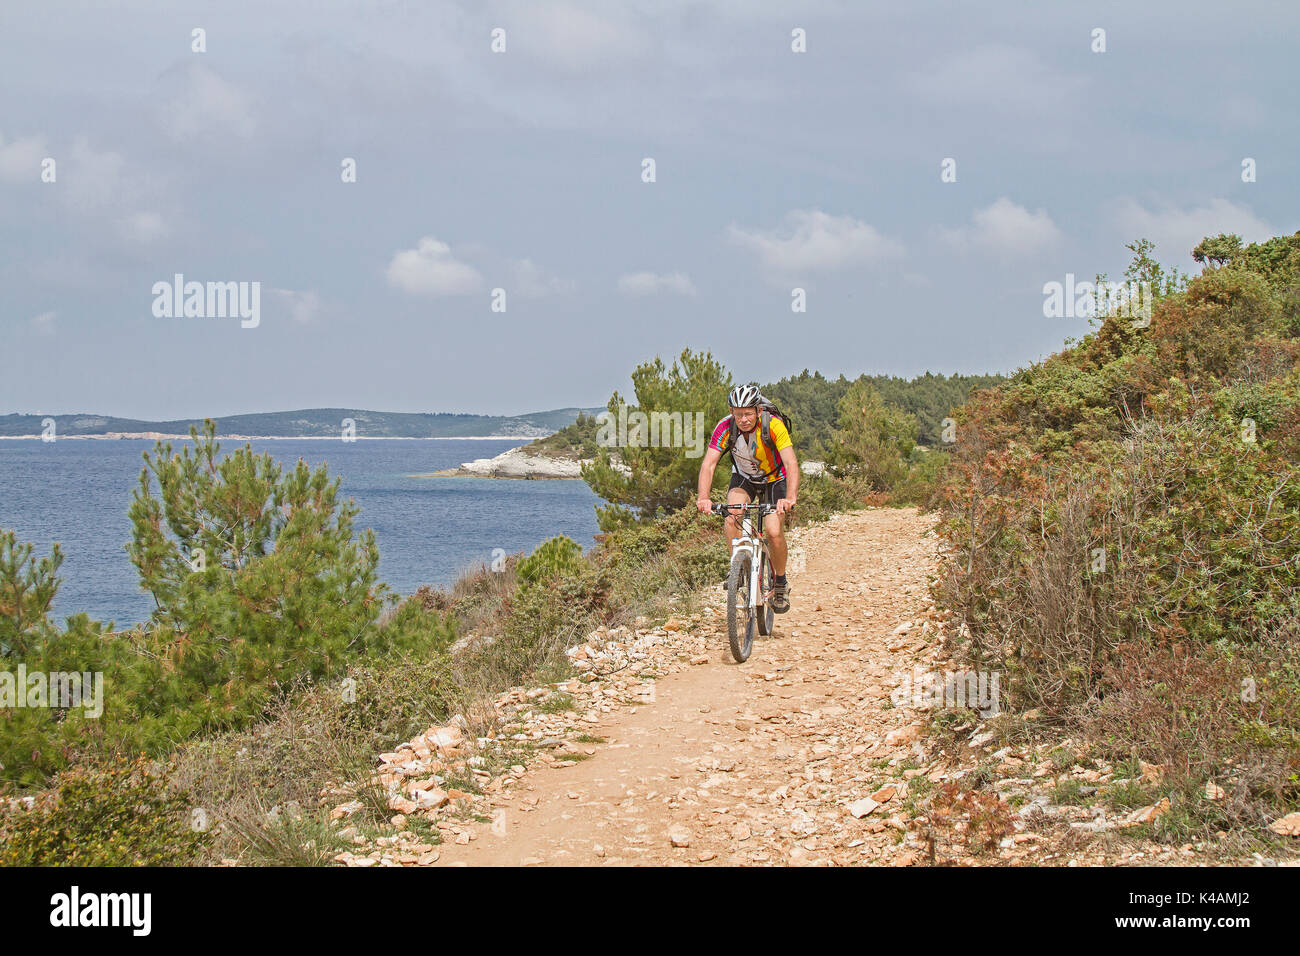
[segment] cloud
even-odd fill
[[[872,226],[849,216],[833,216],[818,210],[794,210],[787,214],[785,230],[750,231],[731,225],[727,230],[732,241],[756,253],[765,268],[784,273],[831,271],[855,265],[869,265],[899,259],[903,254],[903,244],[883,235]]]
[[[623,65],[650,52],[649,33],[643,27],[614,18],[629,16],[628,11],[612,6],[602,6],[598,9],[585,9],[572,2],[538,3],[534,0],[518,0],[498,5],[509,52],[519,52],[548,64],[562,72],[579,74],[601,67]]]
[[[514,260],[511,264],[512,280],[512,290],[515,294],[525,298],[538,298],[558,294],[569,294],[574,290],[573,281],[561,279],[533,263],[531,259],[526,258],[522,260]]]
[[[244,92],[201,63],[191,63],[185,67],[171,73],[172,94],[166,98],[161,108],[160,121],[167,135],[176,142],[220,142],[232,136],[246,140],[252,137],[257,125],[250,99]]]
[[[455,295],[472,293],[480,287],[483,278],[475,268],[458,260],[453,256],[449,245],[432,237],[422,237],[415,248],[397,252],[387,267],[386,274],[389,284],[412,295]]]
[[[624,295],[642,296],[665,292],[689,296],[696,296],[696,289],[689,276],[681,272],[659,275],[648,271],[622,275],[617,282],[618,291]]]
[[[33,317],[30,321],[31,326],[40,333],[45,334],[53,334],[54,330],[54,320],[58,314],[54,311],[48,311]]]
[[[119,230],[123,237],[138,243],[149,243],[167,237],[171,231],[168,225],[160,214],[153,212],[135,212],[118,221]]]
[[[1132,198],[1127,197],[1118,201],[1113,212],[1113,221],[1122,232],[1125,242],[1140,238],[1148,238],[1154,243],[1157,257],[1165,261],[1189,259],[1191,251],[1203,238],[1224,233],[1237,233],[1246,243],[1266,240],[1277,234],[1278,230],[1254,214],[1247,206],[1234,203],[1224,198],[1215,198],[1202,205],[1183,208],[1167,205],[1157,210],[1149,210]]]
[[[141,208],[147,200],[151,205],[160,199],[157,178],[143,174],[137,165],[115,150],[95,148],[85,136],[78,136],[66,154],[55,153],[57,179],[49,188],[62,204],[86,221],[79,227],[115,246],[124,239],[132,243],[146,245],[168,237],[172,234],[171,219],[160,212]]]
[[[301,324],[307,324],[318,315],[321,309],[321,301],[318,295],[313,291],[299,292],[291,290],[275,288],[270,290],[275,299],[279,304],[289,315],[292,320]]]
[[[92,212],[111,207],[119,208],[130,202],[132,190],[122,174],[127,162],[121,153],[110,150],[99,151],[93,148],[85,137],[77,137],[66,162],[59,162],[57,169],[57,187],[62,200],[80,212]]]
[[[40,181],[40,162],[47,154],[44,138],[37,136],[14,140],[6,145],[4,136],[0,133],[0,182],[17,183],[36,183]]]
[[[944,240],[962,249],[973,249],[1005,257],[1009,256],[1031,254],[1060,240],[1063,234],[1043,208],[1032,212],[1002,196],[989,206],[975,211],[970,225],[952,229],[941,229],[940,234]]]
[[[986,44],[970,50],[943,55],[932,62],[927,70],[911,74],[911,85],[922,98],[940,105],[977,105],[981,108],[1024,110],[1055,109],[1079,96],[1088,83],[1087,79],[1052,71],[1035,52],[1003,44]]]

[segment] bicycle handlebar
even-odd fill
[[[763,514],[776,513],[777,509],[775,505],[763,503],[741,504],[718,504],[714,503],[712,510],[712,514],[717,515],[727,515],[732,511],[738,510],[743,511],[757,511]]]

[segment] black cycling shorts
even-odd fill
[[[763,483],[750,480],[738,472],[733,470],[728,490],[740,487],[749,494],[750,498],[764,504],[775,505],[778,500],[786,497],[786,478],[784,477],[774,482]]]

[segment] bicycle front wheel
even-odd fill
[[[742,552],[734,557],[731,565],[727,588],[728,598],[728,632],[731,651],[736,661],[743,664],[750,655],[756,622],[755,614],[750,607],[750,589],[751,555]]]

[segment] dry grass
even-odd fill
[[[447,663],[398,657],[370,663],[351,672],[355,687],[338,684],[303,685],[277,699],[266,720],[247,730],[198,740],[180,747],[170,758],[169,778],[188,792],[195,808],[202,809],[214,836],[205,862],[212,864],[226,858],[257,864],[309,862],[322,844],[328,808],[351,799],[362,799],[364,818],[374,826],[383,826],[390,815],[386,796],[369,782],[379,752],[449,717],[449,703],[454,700]],[[298,808],[289,817],[286,808]]]

